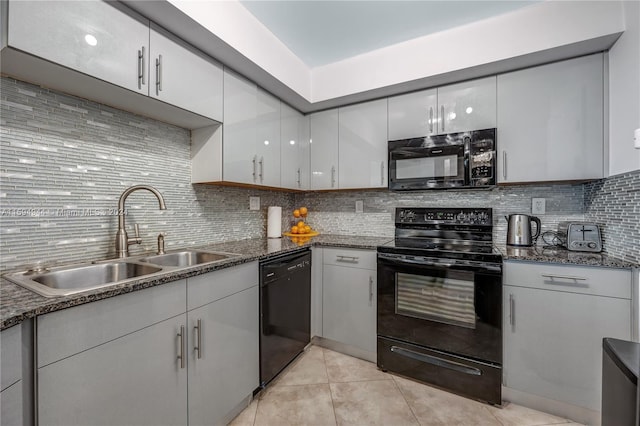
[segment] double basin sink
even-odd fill
[[[241,255],[230,253],[199,250],[183,250],[166,254],[154,255],[148,255],[103,261],[90,264],[84,264],[34,271],[19,272],[6,275],[6,279],[46,297],[66,296],[120,284],[144,277],[148,277],[195,266],[218,262]]]

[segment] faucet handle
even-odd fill
[[[135,223],[134,225],[135,233],[135,237],[136,239],[140,238],[139,231],[139,227],[138,223]]]
[[[165,254],[165,245],[164,236],[167,234],[164,232],[162,232],[158,234],[157,243],[158,243],[157,254],[160,255]]]

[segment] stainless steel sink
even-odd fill
[[[219,261],[238,256],[237,254],[220,252],[212,252],[196,250],[185,250],[183,251],[170,253],[159,255],[153,255],[137,259],[141,262],[169,267],[186,267]]]
[[[5,277],[15,283],[46,297],[62,296],[74,294],[122,283],[129,280],[161,272],[163,268],[147,264],[143,264],[124,261],[113,261],[97,264],[86,264],[59,268],[37,272],[30,271],[5,275]]]

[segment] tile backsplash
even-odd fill
[[[604,249],[611,255],[640,264],[640,169],[636,171],[585,184],[585,220],[595,222],[599,225],[602,233]]]
[[[560,220],[594,220],[602,226],[606,252],[633,261],[640,261],[638,216],[640,212],[640,171],[585,184],[546,184],[507,186],[485,191],[444,191],[390,192],[386,190],[292,193],[252,189],[190,184],[190,135],[188,130],[89,101],[8,78],[2,78],[0,102],[0,270],[29,266],[38,262],[65,263],[113,257],[119,195],[130,185],[145,184],[155,186],[164,196],[168,210],[160,211],[155,197],[147,191],[135,191],[126,201],[126,222],[130,235],[134,223],[139,223],[143,245],[130,247],[132,255],[155,249],[157,233],[166,232],[166,249],[203,245],[216,242],[265,236],[267,205],[283,206],[283,229],[290,224],[287,214],[296,206],[307,205],[310,210],[309,222],[322,233],[393,237],[393,213],[396,206],[489,207],[494,208],[494,239],[501,244],[506,240],[506,214],[531,212],[531,197],[546,198],[546,214],[541,216],[543,231],[554,230]],[[253,212],[248,209],[250,196],[260,196],[262,209]],[[356,200],[364,201],[364,213],[355,213]]]

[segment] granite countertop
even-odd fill
[[[556,247],[532,246],[534,247],[515,247],[504,245],[497,245],[496,247],[501,253],[504,260],[512,260],[566,264],[585,266],[610,267],[613,268],[630,268],[640,266],[631,262],[612,257],[602,253],[598,253],[576,252]]]
[[[44,297],[0,277],[0,331],[13,326],[29,318],[55,311],[115,296],[214,271],[257,260],[261,260],[313,246],[324,246],[366,249],[373,249],[391,240],[391,237],[375,237],[328,235],[319,235],[302,244],[294,243],[289,238],[273,239],[251,239],[213,244],[200,247],[190,247],[188,248],[237,253],[242,255],[211,264],[200,265],[176,270],[170,270],[163,274],[150,277],[145,277],[125,283],[74,295],[58,297]]]
[[[0,277],[0,330],[4,330],[29,318],[55,311],[103,299],[226,268],[252,261],[261,260],[313,246],[340,247],[362,249],[374,249],[392,240],[392,237],[376,237],[333,235],[317,235],[304,243],[294,243],[288,238],[274,239],[270,240],[265,238],[234,241],[188,248],[237,253],[242,255],[211,264],[200,265],[176,270],[170,270],[163,274],[142,278],[117,285],[69,296],[46,298]],[[570,252],[564,249],[535,247],[517,248],[504,245],[496,247],[502,254],[504,260],[514,260],[621,268],[632,268],[638,265],[601,254]]]

